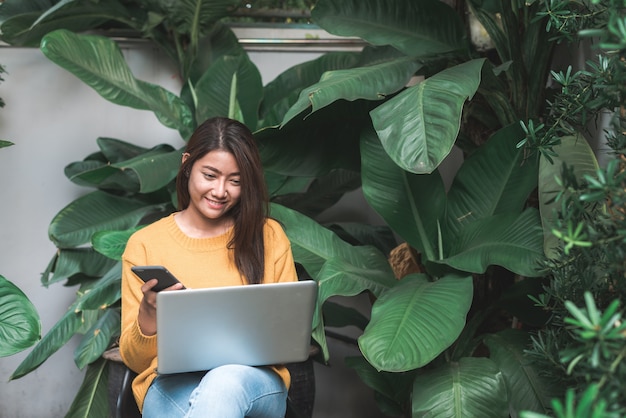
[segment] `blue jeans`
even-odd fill
[[[199,417],[206,418],[283,418],[286,410],[287,390],[279,375],[269,368],[237,365],[225,365],[205,372],[159,375],[152,383],[145,397],[142,414],[143,418],[165,417],[170,418],[180,417],[191,418]]]

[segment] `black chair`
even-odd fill
[[[105,352],[104,357],[109,360],[109,381],[108,385],[109,395],[109,405],[112,418],[142,418],[133,395],[131,386],[136,374],[122,363],[119,355],[119,351],[117,347]],[[311,354],[307,360],[300,363],[292,363],[287,365],[291,375],[291,386],[288,394],[286,418],[312,418],[315,394],[315,383],[313,358],[317,351],[317,347],[312,347]]]

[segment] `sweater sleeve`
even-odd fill
[[[128,242],[122,260],[122,284],[121,295],[122,307],[121,311],[122,323],[122,330],[120,340],[120,353],[125,364],[135,372],[140,373],[151,367],[155,369],[157,352],[156,341],[156,335],[147,336],[142,333],[138,323],[138,312],[143,295],[141,291],[142,281],[132,273],[131,267],[135,265],[142,265],[146,264],[145,250],[141,242],[131,237]]]

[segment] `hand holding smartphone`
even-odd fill
[[[132,266],[130,270],[145,282],[154,279],[158,279],[158,284],[154,286],[151,290],[155,292],[161,291],[180,282],[178,279],[163,266]]]

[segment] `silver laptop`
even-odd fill
[[[311,280],[304,281],[241,286],[236,286],[159,292],[157,296],[157,341],[158,373],[165,374],[208,370],[224,364],[241,364],[253,366],[281,364],[304,361],[309,355],[313,313],[317,297],[317,283]]]

